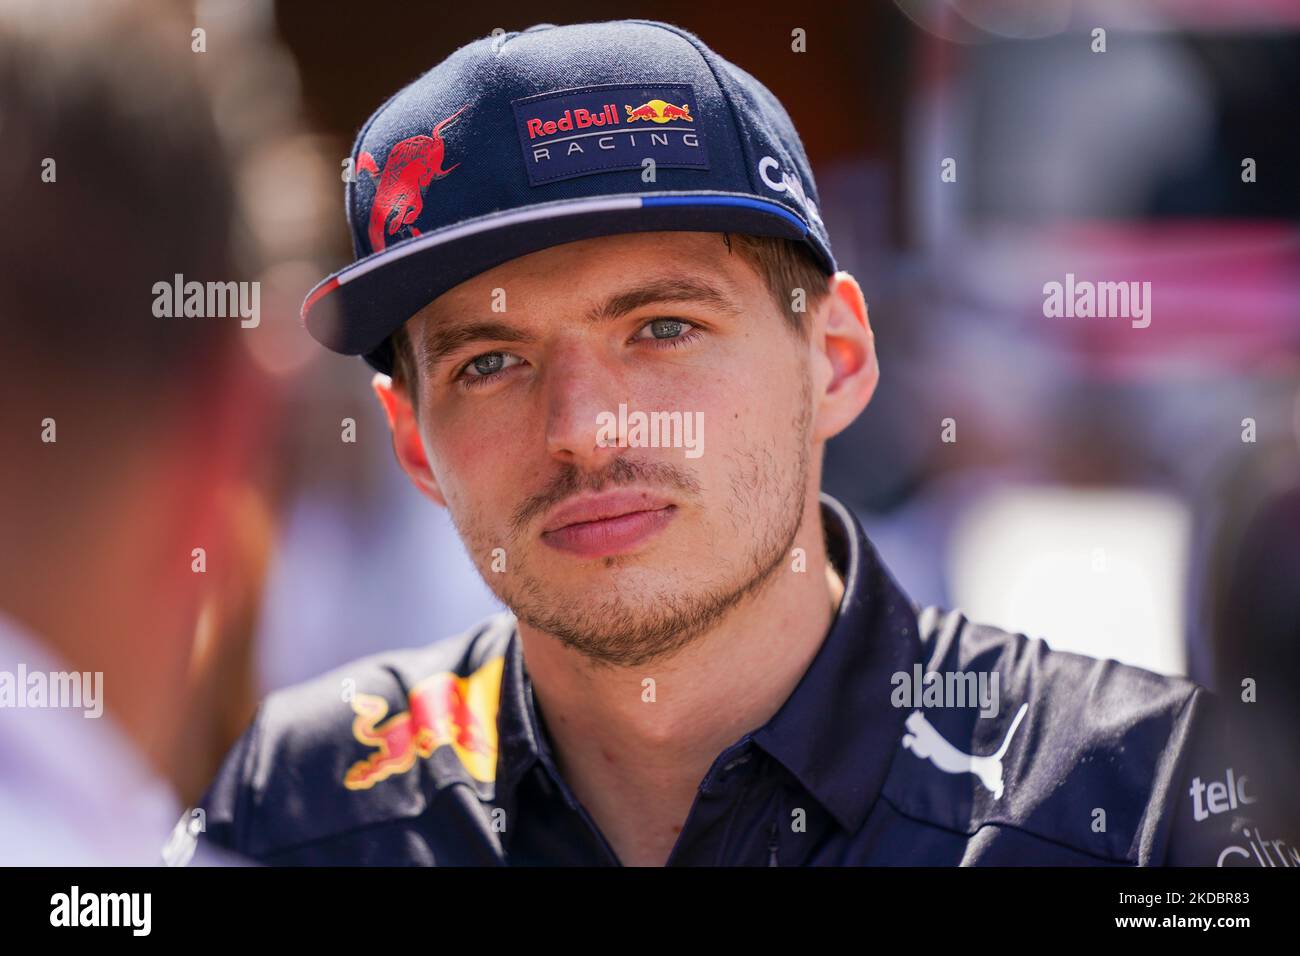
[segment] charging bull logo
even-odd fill
[[[638,107],[625,106],[628,122],[643,120],[656,123],[661,125],[674,120],[683,120],[693,123],[689,103],[678,106],[661,99],[653,99]]]
[[[430,136],[417,135],[398,142],[390,151],[381,174],[373,156],[368,152],[361,152],[357,162],[358,171],[367,173],[378,180],[369,220],[369,239],[372,253],[385,249],[387,237],[395,236],[406,226],[414,237],[421,234],[414,224],[423,211],[423,191],[433,180],[445,177],[460,164],[443,167],[446,146],[441,134],[454,124],[466,107],[462,106],[459,110],[435,125]]]
[[[418,758],[429,758],[439,747],[451,746],[470,775],[483,783],[495,780],[497,757],[497,714],[505,657],[498,657],[465,678],[448,671],[432,675],[413,687],[408,697],[408,710],[385,719],[390,706],[383,697],[358,693],[352,701],[354,737],[361,743],[378,749],[354,765],[345,773],[344,785],[351,790],[367,789],[390,776],[410,771]]]

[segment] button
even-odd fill
[[[746,763],[752,759],[752,754],[748,753],[734,759],[725,765],[722,769],[722,774],[724,777],[730,775],[734,768]]]

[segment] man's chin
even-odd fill
[[[586,602],[576,595],[572,600],[515,608],[516,617],[532,628],[548,635],[591,660],[616,666],[641,666],[670,656],[716,623],[721,615],[706,602],[697,602],[694,596],[687,596],[668,606],[660,602],[641,600],[630,602],[614,599]]]
[[[579,613],[597,613],[600,608],[609,606],[639,612],[648,612],[672,598],[689,598],[700,586],[700,577],[689,568],[665,564],[663,556],[641,553],[578,562],[559,559],[568,566],[537,568],[529,576],[521,598],[532,596],[543,598],[538,603],[572,608]]]
[[[603,567],[539,578],[531,575],[513,595],[498,595],[524,624],[551,636],[593,660],[621,666],[640,666],[673,654],[716,625],[773,579],[772,569],[747,581],[718,579],[718,567],[700,567],[684,564],[667,567],[661,554],[653,565],[630,562],[621,567]]]

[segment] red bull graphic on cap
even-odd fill
[[[439,747],[450,746],[471,776],[482,783],[495,781],[497,758],[497,715],[505,656],[493,659],[465,678],[449,671],[432,675],[413,687],[408,696],[408,710],[386,718],[390,706],[383,697],[358,693],[351,702],[356,716],[351,727],[356,741],[376,749],[368,757],[352,765],[344,775],[344,787],[353,790],[367,789],[395,774],[403,774],[414,768],[417,758],[429,758]]]
[[[653,159],[658,167],[709,170],[703,134],[695,125],[697,113],[694,89],[690,84],[652,86],[615,84],[557,91],[512,101],[527,174],[532,186],[598,173],[641,168],[645,158]]]
[[[693,121],[688,104],[677,105],[668,103],[661,99],[654,99],[634,109],[631,105],[626,107],[629,122],[641,120],[662,124],[675,120]]]
[[[443,178],[461,164],[444,165],[446,146],[441,134],[456,122],[466,107],[462,107],[432,127],[431,135],[416,135],[396,143],[390,151],[381,174],[373,156],[364,150],[357,158],[358,173],[366,173],[379,180],[370,210],[368,235],[372,252],[378,252],[386,248],[387,239],[405,231],[410,237],[421,234],[414,224],[423,212],[424,190],[434,180]]]

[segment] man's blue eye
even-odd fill
[[[672,319],[657,319],[650,323],[651,334],[658,339],[662,339],[671,338],[681,334],[684,328],[684,323],[678,320]]]
[[[504,355],[501,353],[490,353],[474,358],[471,363],[476,372],[481,375],[488,375],[501,370],[504,366]]]

